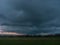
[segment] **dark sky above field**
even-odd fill
[[[40,32],[49,33],[60,33],[60,0],[0,0],[0,25],[1,29],[5,31],[14,32],[14,31],[20,33],[33,34],[42,33]]]

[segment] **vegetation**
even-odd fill
[[[3,37],[1,38],[0,36],[0,45],[60,45],[60,37]]]

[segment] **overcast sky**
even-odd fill
[[[0,25],[2,30],[12,32],[24,33],[29,34],[35,34],[43,32],[44,33],[60,33],[60,0],[0,0]]]

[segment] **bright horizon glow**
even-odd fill
[[[0,30],[0,35],[24,35],[19,33],[13,32],[6,32],[2,30]]]

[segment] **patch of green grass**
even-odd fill
[[[60,38],[58,37],[19,37],[21,38],[17,37],[13,37],[15,38],[0,38],[0,45],[60,45]]]

